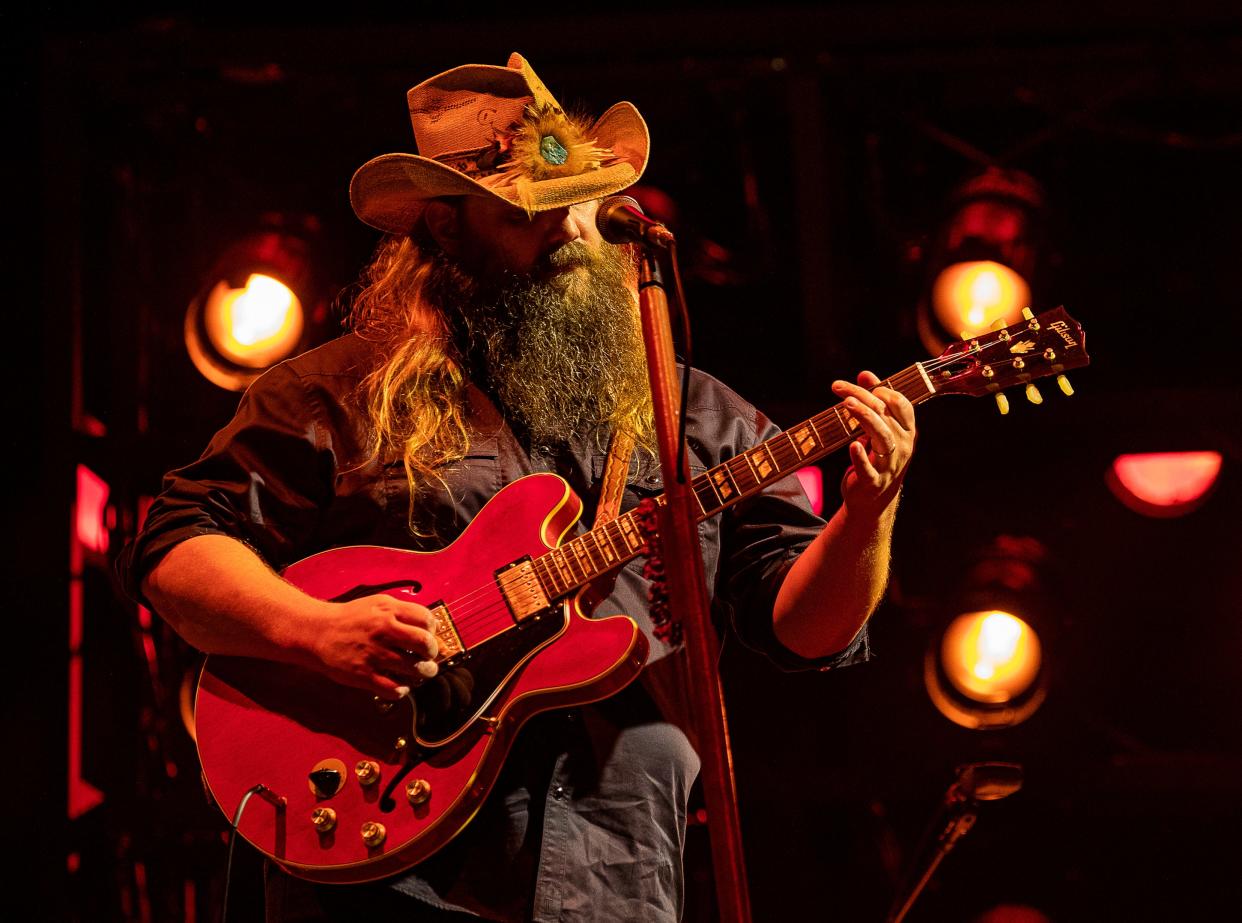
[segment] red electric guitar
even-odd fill
[[[360,882],[394,874],[430,856],[469,823],[492,786],[519,728],[539,711],[596,701],[618,691],[638,676],[647,656],[647,640],[627,616],[593,619],[583,593],[589,584],[643,552],[644,542],[632,511],[562,544],[580,515],[581,503],[561,477],[537,473],[501,489],[457,540],[437,553],[421,553],[371,546],[342,547],[317,554],[287,567],[284,577],[316,598],[339,601],[380,593],[425,605],[439,616],[440,674],[393,705],[300,668],[246,658],[211,656],[202,670],[196,704],[197,743],[207,785],[225,815],[234,816],[243,804],[238,831],[262,852],[296,876],[323,882]],[[1061,372],[1088,364],[1083,331],[1062,307],[952,346],[937,358],[913,365],[884,382],[916,403],[941,394],[983,395],[1054,374],[1067,394],[1071,391]],[[861,426],[840,404],[701,474],[692,484],[704,519],[762,490],[765,486],[851,442]]]

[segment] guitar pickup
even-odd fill
[[[429,607],[430,612],[435,616],[437,623],[435,634],[439,647],[437,662],[444,662],[463,652],[464,646],[446,606],[442,601]]]
[[[515,621],[519,623],[549,608],[551,604],[535,572],[533,562],[529,557],[505,567],[496,573],[496,579],[502,595]]]

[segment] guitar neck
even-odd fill
[[[840,403],[705,472],[694,479],[691,486],[699,507],[698,518],[700,522],[755,494],[771,484],[847,445],[859,432],[862,424]],[[630,511],[542,555],[532,563],[548,599],[557,599],[570,594],[642,553],[644,544],[635,511]],[[916,405],[938,393],[921,363],[916,363],[880,383],[899,392]],[[662,495],[656,502],[665,503]]]

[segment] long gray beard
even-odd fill
[[[644,349],[629,284],[634,265],[628,251],[605,243],[598,252],[577,241],[555,251],[533,275],[506,274],[495,280],[480,279],[444,255],[437,255],[427,285],[457,327],[459,344],[474,374],[501,404],[511,423],[536,447],[555,448],[578,436],[597,434],[649,400]],[[585,265],[588,271],[553,274],[549,270]]]

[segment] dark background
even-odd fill
[[[133,606],[116,595],[105,556],[87,561],[83,774],[105,801],[72,822],[64,820],[68,523],[75,465],[85,463],[110,483],[114,554],[166,468],[194,457],[237,400],[199,377],[182,347],[183,312],[222,249],[267,221],[310,232],[325,336],[339,300],[378,239],[350,213],[345,187],[354,168],[378,153],[412,149],[403,92],[423,78],[463,62],[501,63],[518,49],[563,102],[599,112],[619,98],[635,102],[653,131],[652,161],[645,180],[677,200],[698,362],[787,425],[830,404],[829,382],[866,366],[886,375],[923,356],[912,316],[948,193],[990,158],[1035,176],[1049,202],[1035,307],[1066,304],[1087,329],[1094,365],[1071,376],[1079,393],[997,414],[990,401],[936,401],[920,410],[920,443],[899,516],[892,594],[872,621],[876,661],[835,674],[784,675],[729,643],[723,657],[756,919],[880,920],[956,765],[977,758],[1021,761],[1028,779],[1020,794],[985,807],[977,826],[943,867],[910,919],[966,921],[997,903],[1026,903],[1059,921],[1233,918],[1242,895],[1236,828],[1242,812],[1242,556],[1232,528],[1239,512],[1242,168],[1242,19],[1227,5],[888,3],[529,9],[365,17],[342,8],[308,17],[235,9],[102,16],[43,8],[6,22],[9,187],[11,562],[15,567],[6,725],[19,753],[10,769],[31,878],[48,919],[214,919],[218,910],[224,823],[204,805],[191,746],[178,721],[175,690],[195,657],[156,622],[152,673]],[[922,688],[922,657],[976,554],[999,535],[1036,538],[1048,552],[1041,569],[1049,699],[1028,722],[1004,732],[966,731],[940,716]],[[1103,475],[1118,452],[1211,448],[1226,457],[1219,485],[1204,506],[1179,520],[1143,519],[1113,499]],[[711,919],[705,831],[691,828],[688,919]],[[256,859],[241,854],[237,899],[254,898]],[[830,499],[844,461],[823,464]]]

